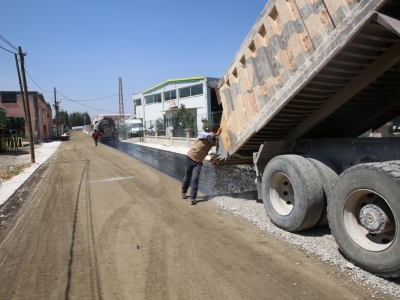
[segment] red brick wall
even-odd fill
[[[32,126],[32,130],[35,140],[35,133],[37,133],[37,139],[43,140],[53,138],[52,121],[52,112],[51,105],[45,101],[42,94],[36,93],[29,93],[28,95],[30,110],[30,115]],[[0,107],[6,109],[7,116],[18,117],[25,117],[23,102],[22,98],[21,93],[17,93],[17,103],[9,102],[3,103],[1,97],[2,95],[0,91]],[[29,139],[29,132],[27,126],[26,127],[25,134],[27,142]],[[34,98],[38,98],[37,99],[38,104],[36,109],[34,102]],[[15,93],[14,91],[9,93]]]

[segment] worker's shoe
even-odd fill
[[[187,193],[181,193],[181,197],[182,199],[186,199],[189,197],[185,194]]]
[[[190,198],[191,204],[192,205],[196,205],[197,203],[196,199],[192,198]]]

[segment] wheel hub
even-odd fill
[[[270,195],[271,203],[274,208],[279,214],[284,215],[289,215],[292,211],[294,207],[295,203],[294,190],[291,182],[287,175],[278,171],[271,179],[270,186]]]
[[[378,206],[371,204],[367,204],[369,205],[366,205],[361,209],[359,218],[362,225],[365,228],[372,234],[377,234],[381,232],[382,232],[385,227],[387,218],[386,215],[382,209],[381,210]]]
[[[397,225],[392,209],[384,198],[376,192],[368,189],[359,189],[352,192],[347,198],[344,204],[344,210],[343,219],[345,228],[352,239],[357,245],[368,251],[378,252],[379,251],[383,251],[391,246],[396,236],[396,231]]]

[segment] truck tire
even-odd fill
[[[333,235],[342,252],[356,265],[374,274],[385,277],[400,277],[400,177],[400,161],[389,161],[391,162],[361,164],[346,170],[340,176],[332,191],[328,209],[329,224]]]
[[[297,155],[282,155],[274,158],[269,162],[265,168],[262,179],[263,180],[262,189],[263,201],[265,209],[272,223],[281,228],[291,232],[295,232],[313,227],[317,223],[321,216],[324,206],[324,199],[322,186],[320,182],[318,173],[313,166],[307,159]]]
[[[306,157],[313,165],[316,170],[317,170],[323,190],[324,194],[324,204],[323,211],[321,217],[315,226],[324,226],[328,224],[327,210],[328,200],[330,197],[331,192],[338,178],[338,174],[334,170],[334,168],[331,162],[322,157]]]

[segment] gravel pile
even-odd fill
[[[213,195],[225,195],[230,194],[247,192],[256,190],[256,186],[255,181],[256,175],[254,165],[222,165],[214,168],[214,176],[213,191]]]
[[[245,165],[239,166],[222,166],[215,168],[215,173],[214,196],[210,200],[220,209],[228,211],[236,216],[241,217],[249,221],[263,231],[271,235],[281,238],[290,245],[301,249],[310,254],[318,257],[325,263],[340,267],[342,271],[347,273],[355,283],[362,286],[373,293],[378,289],[387,294],[400,298],[400,279],[388,280],[371,274],[353,265],[341,254],[328,226],[315,228],[294,234],[281,229],[272,224],[266,214],[263,204],[255,200],[251,200],[230,196],[222,196],[230,194],[256,190],[255,183],[255,172],[253,166]]]

